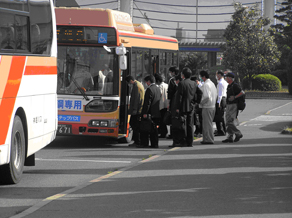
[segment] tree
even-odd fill
[[[249,81],[250,87],[252,90],[251,84],[252,76],[256,74],[261,74],[270,73],[271,71],[279,60],[281,54],[278,50],[276,43],[274,41],[274,36],[271,35],[269,31],[265,30],[263,27],[269,24],[269,20],[263,18],[257,4],[251,7],[245,7],[240,3],[234,3],[235,10],[231,22],[227,27],[224,36],[226,40],[226,44],[223,59],[223,64],[228,68],[232,69],[233,72],[237,73],[240,81],[242,81],[244,77],[247,77]]]
[[[282,55],[280,60],[281,64],[279,65],[279,69],[285,69],[287,73],[289,94],[292,94],[292,66],[291,62],[292,50],[292,13],[291,15],[292,7],[292,0],[291,0],[286,1],[281,3],[282,7],[275,11],[281,15],[275,15],[274,17],[282,22],[273,26],[274,27],[276,28],[276,32],[274,34],[276,41],[280,51],[282,52]]]
[[[180,53],[180,62],[179,67],[181,70],[185,67],[191,68],[193,76],[197,71],[199,69],[205,68],[207,64],[207,55],[206,53],[198,52],[196,53]]]

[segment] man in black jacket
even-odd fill
[[[156,148],[158,148],[158,132],[157,125],[159,125],[160,119],[160,102],[161,94],[160,89],[155,83],[155,79],[153,75],[149,75],[144,78],[144,80],[148,87],[145,93],[144,102],[141,115],[142,115],[142,119],[145,119],[150,117],[152,121],[151,131],[149,132],[142,132],[142,130],[140,134],[141,140],[141,145],[136,147],[148,147],[149,145],[149,134],[150,136],[151,147]]]
[[[170,79],[168,85],[168,91],[167,89],[169,104],[169,110],[171,110],[174,97],[177,90],[177,85],[175,81],[175,76],[179,75],[179,68],[175,66],[173,66],[169,68],[169,74],[171,78]],[[171,139],[172,139],[172,126],[170,126],[170,135],[166,138]]]
[[[182,71],[181,75],[183,80],[178,84],[177,94],[178,96],[175,103],[176,107],[176,111],[182,116],[184,116],[185,120],[186,131],[185,144],[182,144],[182,146],[186,145],[188,147],[192,147],[193,140],[194,136],[194,123],[193,119],[194,111],[193,104],[195,97],[197,87],[194,81],[191,81],[190,78],[192,73],[190,69],[185,67]]]

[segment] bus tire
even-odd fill
[[[118,142],[121,143],[130,143],[132,140],[133,135],[133,131],[131,127],[129,127],[129,130],[128,137],[124,137],[119,139]]]
[[[22,122],[19,116],[16,115],[13,124],[12,134],[11,136],[10,157],[10,161],[8,164],[1,166],[1,174],[2,180],[1,178],[1,183],[10,184],[14,184],[18,183],[21,179],[22,174],[23,172],[25,157],[25,138],[23,126]]]

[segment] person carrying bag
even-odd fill
[[[157,126],[159,125],[161,116],[160,113],[160,101],[161,95],[160,88],[154,83],[155,79],[153,75],[149,75],[144,78],[145,83],[148,87],[145,93],[144,102],[141,115],[141,123],[140,127],[141,133],[140,135],[141,139],[141,145],[135,147],[142,148],[150,147],[149,146],[149,139],[150,137],[151,147],[154,148],[158,148],[158,130]],[[151,121],[151,126],[150,124]]]

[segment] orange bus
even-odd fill
[[[131,75],[142,83],[144,77],[148,74],[162,73],[168,79],[168,68],[173,65],[178,65],[178,42],[175,38],[155,35],[153,30],[148,24],[133,24],[130,15],[123,12],[107,9],[65,8],[56,8],[58,55],[58,86],[57,90],[58,96],[58,135],[85,135],[111,137],[123,142],[130,142],[132,138],[132,133],[129,123],[128,107],[129,101],[129,89],[125,80],[126,75]]]
[[[57,84],[57,52],[56,29],[54,6],[52,0],[0,0],[0,70],[1,74],[0,85],[0,120],[1,124],[0,139],[0,183],[16,183],[20,181],[23,171],[24,165],[31,166],[35,164],[35,153],[55,139],[57,127],[57,96],[56,92]]]

